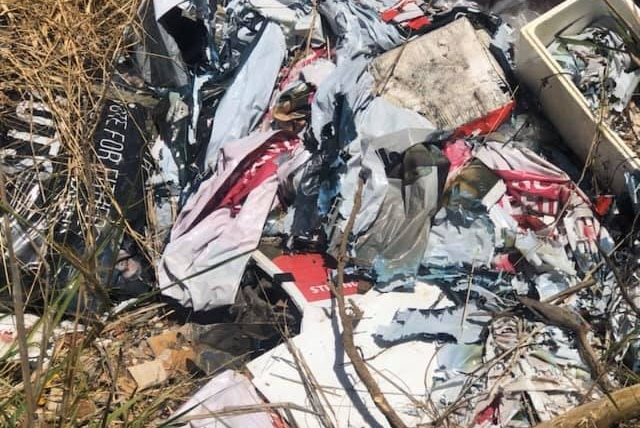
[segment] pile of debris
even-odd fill
[[[34,17],[29,6],[3,7],[0,18],[9,27],[24,29],[33,18],[42,30],[10,45],[9,64],[20,64],[0,88],[0,178],[5,280],[2,359],[9,368],[20,365],[27,410],[15,420],[92,420],[116,426],[147,417],[166,426],[286,427],[529,426],[554,419],[585,402],[611,404],[612,396],[638,374],[639,254],[633,188],[628,195],[609,195],[590,174],[591,159],[576,161],[536,107],[536,96],[518,83],[514,46],[520,26],[553,4],[505,0],[492,5],[464,1],[304,0],[150,0],[120,5],[104,0],[80,8],[72,2],[49,2],[49,17]],[[608,27],[596,22],[579,37],[560,37],[549,47],[596,109],[606,100],[618,114],[631,102],[640,74],[633,51]],[[83,366],[85,384],[113,385],[109,392],[69,401],[62,392],[71,385],[72,362]],[[110,28],[86,46],[86,19],[68,21],[64,16],[103,18]],[[148,404],[154,415],[134,396],[153,397],[163,385],[187,396]],[[51,21],[71,32],[73,42],[62,42]],[[585,38],[592,38],[600,56],[586,52]],[[611,55],[602,55],[600,39],[614,44]],[[619,417],[633,416],[620,401]]]

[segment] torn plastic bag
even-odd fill
[[[178,3],[174,1],[168,2],[164,0],[154,0],[154,7],[156,14],[156,19],[174,39],[179,48],[183,62],[192,70],[197,71],[212,69],[217,65],[218,60],[214,37],[215,30],[213,24],[216,8],[216,1],[202,0],[186,0]],[[175,5],[167,9],[171,4]]]
[[[205,166],[213,170],[217,163],[218,152],[229,142],[247,136],[256,126],[268,108],[271,95],[283,60],[286,54],[285,40],[279,25],[265,20],[262,25],[258,39],[250,54],[235,76],[233,82],[220,102],[213,121],[213,127],[206,153]]]
[[[454,213],[450,208],[442,208],[434,218],[422,262],[422,266],[438,266],[442,267],[453,265],[490,266],[494,252],[494,227],[487,214],[472,212],[461,209]]]
[[[462,344],[470,344],[482,340],[482,331],[488,325],[491,318],[489,314],[478,309],[474,303],[470,302],[466,309],[461,307],[453,307],[429,310],[421,309],[408,309],[397,312],[389,325],[380,327],[375,334],[376,341],[387,346],[408,341],[416,340],[435,341]]]
[[[372,98],[370,91],[373,86],[373,79],[366,69],[369,60],[361,55],[353,58],[346,59],[338,63],[337,67],[322,83],[318,88],[311,108],[311,124],[313,136],[317,142],[322,142],[326,133],[338,133],[340,130],[329,131],[328,127],[335,126],[340,122],[335,123],[337,99],[341,97],[350,108],[353,115],[365,108],[367,104]]]
[[[356,122],[372,98],[370,90],[372,83],[371,77],[366,71],[367,58],[361,55],[351,59],[344,59],[318,88],[311,109],[311,128],[312,138],[308,138],[308,145],[314,143],[318,145],[309,149],[315,153],[303,176],[299,193],[306,199],[296,199],[296,211],[292,234],[307,242],[315,242],[321,233],[331,235],[331,231],[319,232],[322,217],[327,215],[334,206],[335,197],[341,193],[342,180],[349,179],[348,183],[355,185],[359,171],[360,156],[358,152],[361,148]],[[350,201],[353,197],[353,193],[343,193],[344,200]],[[355,149],[350,153],[344,150],[347,146]],[[333,222],[329,221],[330,229],[337,225]]]
[[[257,248],[266,219],[273,205],[278,186],[277,170],[279,166],[289,160],[294,149],[298,144],[298,138],[281,130],[267,133],[257,133],[222,148],[214,175],[202,183],[195,194],[190,196],[172,229],[170,241],[166,247],[159,265],[159,282],[162,293],[176,300],[182,305],[199,311],[233,303],[243,273],[252,251]]]
[[[410,140],[416,142],[441,140],[445,136],[434,130],[433,125],[423,117],[412,111],[394,105],[377,96],[370,102],[362,113],[356,119],[356,127],[360,136],[348,146],[349,156],[347,163],[347,170],[341,180],[341,193],[343,197],[339,206],[339,212],[341,219],[347,219],[353,208],[353,197],[361,174],[367,177],[362,194],[362,206],[356,217],[352,231],[356,235],[363,233],[375,221],[385,196],[387,181],[383,163],[370,143],[378,137],[382,137],[389,134],[405,132]],[[342,229],[343,225],[339,222],[336,226]]]
[[[358,53],[375,54],[389,50],[402,43],[403,39],[395,27],[382,21],[375,10],[362,3],[347,1],[327,0],[318,4],[318,9],[334,33],[338,37],[337,52],[339,66],[341,59],[351,58]]]
[[[316,45],[324,43],[324,36],[320,18],[314,15],[313,7],[310,2],[305,1],[285,0],[237,0],[228,5],[235,10],[244,9],[255,10],[261,15],[275,22],[279,23],[287,40],[287,46],[293,46],[298,45],[306,41],[308,37],[311,37],[311,44]]]
[[[437,208],[449,165],[446,159],[436,147],[418,143],[414,145],[406,133],[396,133],[378,139],[371,147],[375,147],[385,166],[389,184],[377,218],[370,228],[357,239],[355,251],[357,259],[367,261],[372,265],[378,287],[386,290],[398,287],[412,287],[427,244],[431,219]],[[388,141],[385,145],[382,140]]]
[[[232,370],[226,370],[213,378],[176,411],[172,418],[181,421],[190,421],[180,427],[185,428],[274,428],[272,416],[266,412],[259,412],[235,415],[219,416],[211,415],[226,408],[258,405],[263,403],[250,381],[247,377]]]
[[[295,241],[304,246],[316,247],[323,240],[325,232],[320,230],[324,218],[330,213],[336,197],[340,191],[340,180],[347,168],[348,155],[344,150],[345,146],[354,141],[357,137],[354,121],[354,114],[347,98],[341,94],[335,94],[335,103],[330,110],[334,116],[322,131],[322,137],[318,147],[307,147],[312,152],[312,156],[303,173],[295,203],[295,211],[292,232]],[[309,140],[306,146],[310,146]]]
[[[132,34],[132,39],[136,42],[129,52],[137,66],[137,70],[145,82],[154,87],[182,87],[189,84],[189,76],[182,60],[179,48],[172,36],[157,21],[155,7],[159,7],[154,3],[162,3],[155,0],[146,0],[141,5],[138,11],[139,20],[142,24],[144,31],[140,31],[139,34]]]

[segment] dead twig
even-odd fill
[[[265,412],[265,411],[283,409],[294,410],[305,413],[317,415],[317,413],[306,408],[295,404],[282,402],[283,403],[267,403],[252,405],[241,406],[225,407],[219,410],[205,413],[205,414],[190,415],[183,418],[179,419],[179,423],[183,423],[191,421],[206,419],[224,416],[233,416],[242,415]]]
[[[640,417],[640,385],[634,385],[611,393],[611,398],[604,398],[577,407],[549,421],[537,425],[537,428],[576,428],[580,427],[609,428],[623,421]]]
[[[388,402],[357,349],[354,340],[354,316],[347,312],[344,297],[344,271],[347,258],[346,254],[350,235],[355,221],[355,218],[360,209],[362,203],[363,179],[360,177],[354,200],[354,205],[344,230],[338,255],[337,274],[337,281],[334,292],[338,306],[342,327],[342,340],[345,352],[350,360],[357,374],[366,387],[376,406],[383,414],[392,428],[406,428],[405,424]]]
[[[526,307],[536,314],[547,324],[553,325],[574,332],[580,353],[589,367],[595,380],[599,383],[605,394],[612,390],[612,386],[609,383],[606,377],[606,372],[595,352],[588,339],[589,325],[580,315],[569,309],[532,299],[522,296],[518,296],[518,300]]]
[[[542,302],[547,303],[552,303],[556,301],[564,299],[583,289],[588,288],[596,284],[597,282],[594,278],[590,277],[580,282],[575,285],[570,287],[547,298],[542,300]]]
[[[329,407],[329,402],[324,394],[313,373],[306,362],[300,351],[296,348],[291,340],[286,340],[285,344],[295,361],[305,390],[310,399],[311,405],[315,414],[317,414],[322,423],[325,428],[333,428],[335,427],[328,413],[323,406],[321,398]]]
[[[602,249],[600,245],[596,243],[598,249],[605,261],[608,266],[611,270],[614,275],[617,284],[619,289],[622,296],[625,301],[636,315],[638,317],[640,317],[640,310],[628,292],[627,283],[623,277],[608,253]]]

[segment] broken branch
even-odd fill
[[[579,406],[551,420],[537,425],[537,428],[576,428],[580,427],[609,428],[620,422],[640,417],[640,384],[621,389],[610,394],[611,398],[607,397]]]
[[[354,340],[354,316],[347,313],[345,302],[343,289],[344,281],[344,272],[346,260],[346,255],[349,238],[355,221],[355,218],[360,209],[362,201],[363,181],[361,177],[356,192],[353,208],[344,230],[338,255],[337,274],[337,283],[335,287],[332,287],[335,294],[342,325],[342,340],[345,352],[352,364],[357,374],[366,387],[376,406],[383,414],[392,428],[406,428],[405,424],[387,401],[379,386],[366,365],[363,358],[357,350]]]
[[[518,300],[525,306],[536,314],[547,324],[556,326],[574,332],[580,353],[591,370],[593,378],[598,382],[605,393],[607,393],[612,389],[606,377],[606,371],[602,365],[588,339],[589,325],[578,313],[566,308],[539,301],[522,296],[518,296]]]

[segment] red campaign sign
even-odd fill
[[[294,278],[295,284],[308,302],[317,302],[331,299],[332,295],[328,284],[330,268],[327,265],[326,259],[322,254],[316,253],[300,254],[282,255],[273,259],[273,263],[285,273],[291,273]],[[344,295],[352,295],[357,293],[358,287],[357,282],[346,282],[344,285]]]

